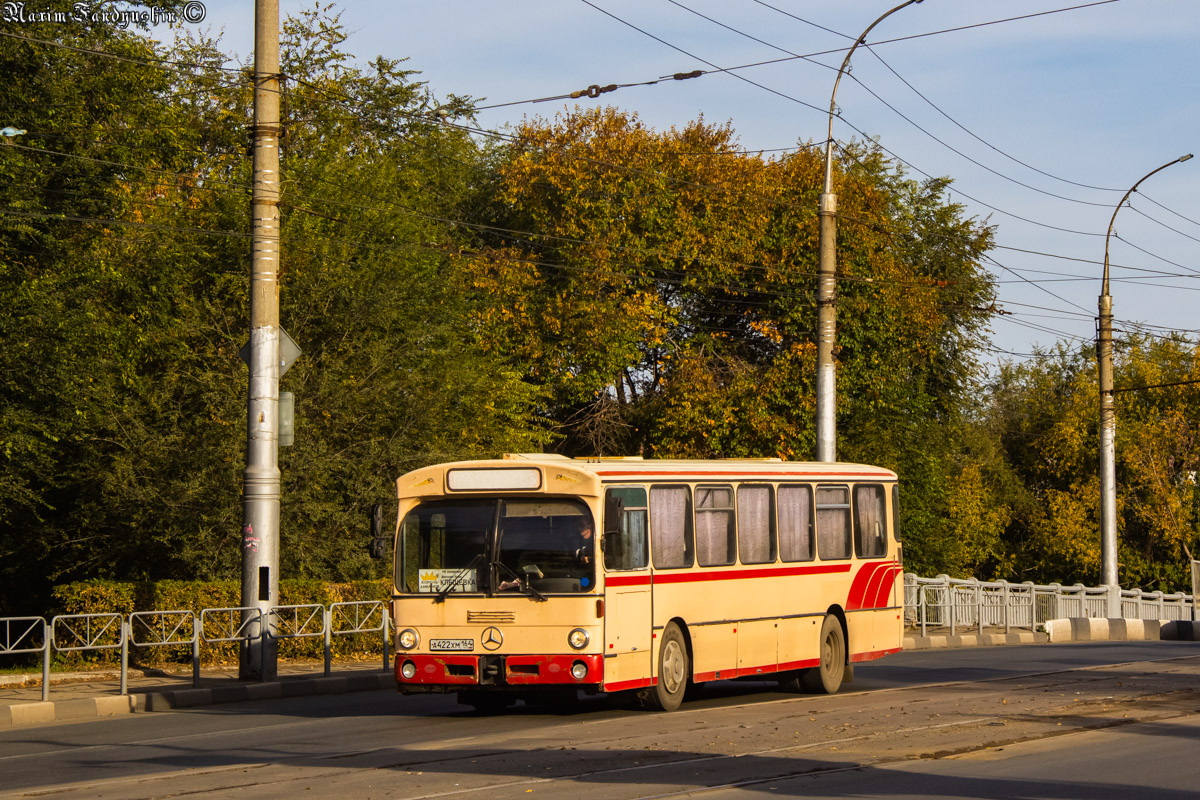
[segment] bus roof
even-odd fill
[[[641,457],[600,457],[570,458],[554,454],[505,454],[504,461],[523,461],[561,466],[568,464],[598,476],[606,483],[634,480],[713,480],[720,478],[735,480],[830,480],[834,479],[896,481],[898,476],[893,471],[870,465],[836,462],[796,462],[773,458],[751,459],[645,459]]]
[[[399,497],[431,496],[444,493],[517,492],[600,495],[602,485],[632,482],[781,481],[865,481],[895,482],[898,476],[893,471],[869,465],[834,462],[790,462],[775,458],[694,460],[676,459],[644,459],[640,457],[598,457],[572,458],[555,454],[505,454],[502,459],[455,462],[430,466],[410,472],[396,480]]]

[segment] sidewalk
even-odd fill
[[[130,669],[127,677],[128,695],[120,696],[120,670],[68,673],[51,673],[49,701],[42,702],[41,673],[0,675],[0,727],[102,717],[148,711],[156,711],[279,698],[389,689],[395,691],[394,673],[382,671],[379,662],[333,662],[330,676],[325,677],[322,662],[280,662],[277,680],[262,682],[238,682],[236,667],[204,669],[198,687],[193,687],[190,668],[176,673],[154,670]]]

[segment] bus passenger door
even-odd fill
[[[603,546],[604,550],[605,588],[604,690],[609,692],[641,688],[651,685],[652,617],[652,585],[649,561],[646,490],[642,487],[614,487],[606,490]]]

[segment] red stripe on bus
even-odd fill
[[[851,564],[831,564],[814,566],[783,568],[749,569],[722,571],[674,573],[654,573],[653,584],[667,584],[746,579],[765,577],[778,577],[849,572]]]
[[[748,667],[732,668],[703,673],[698,673],[693,676],[693,681],[702,682],[716,680],[724,680],[743,677],[766,676],[783,672],[819,666],[819,659],[814,658],[777,664]]]
[[[885,572],[881,571],[880,580],[872,600],[872,608],[880,608],[890,605],[888,597],[892,590],[896,577],[900,573],[901,568],[893,563],[889,567]]]
[[[878,606],[876,599],[880,585],[893,566],[891,562],[880,563],[876,570],[874,570],[860,599],[861,604],[860,608],[874,608]]]
[[[605,582],[607,587],[639,586],[651,584],[651,578],[648,574],[644,576],[616,576],[606,577]]]
[[[647,678],[634,680],[617,682],[603,685],[604,692],[614,692],[644,688],[654,685],[653,679]]]
[[[875,562],[865,564],[859,569],[849,590],[846,605],[847,610],[856,610],[863,607],[864,599],[870,580],[880,567],[888,565],[889,562]]]
[[[726,476],[730,475],[756,477],[765,476],[812,477],[823,477],[832,480],[870,478],[885,480],[895,480],[895,476],[890,473],[871,472],[781,471],[749,471],[727,470],[698,471],[694,470],[641,470],[626,469],[622,470],[595,470],[596,474],[602,476],[675,476],[686,475],[709,476]]]
[[[603,678],[603,655],[510,655],[505,658],[505,680],[510,685],[581,684],[601,683]],[[572,665],[577,662],[583,662],[587,667],[587,674],[583,680],[576,680],[571,673]]]
[[[860,663],[879,659],[891,654],[901,652],[902,648],[892,648],[866,652],[851,655],[849,659],[851,663]]]

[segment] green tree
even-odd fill
[[[0,65],[12,67],[17,91],[2,90],[5,118],[31,131],[27,139],[0,152],[0,178],[23,189],[1,215],[0,421],[6,453],[0,478],[0,605],[42,612],[51,583],[86,578],[204,578],[236,575],[239,568],[240,482],[244,462],[246,369],[236,354],[247,337],[250,76],[245,69],[230,69],[217,41],[187,37],[167,51],[135,33],[50,26],[25,33],[53,40],[48,44],[0,37]],[[432,95],[394,62],[379,60],[358,68],[340,48],[345,36],[329,9],[315,9],[285,23],[282,52],[285,80],[282,295],[282,322],[305,352],[282,384],[298,394],[297,446],[282,453],[284,575],[345,579],[384,569],[365,560],[366,507],[395,493],[392,482],[406,468],[457,456],[536,447],[536,428],[528,419],[533,389],[510,363],[480,351],[468,296],[451,255],[463,240],[458,221],[485,164],[469,138],[434,122]]]
[[[26,602],[31,588],[65,575],[64,562],[105,573],[110,567],[94,527],[98,475],[105,466],[96,454],[113,446],[106,427],[112,405],[125,403],[136,381],[137,308],[125,307],[128,288],[122,266],[105,257],[109,242],[136,228],[143,207],[130,189],[132,161],[172,170],[181,164],[170,157],[174,130],[165,98],[170,94],[170,76],[150,62],[154,49],[143,37],[105,25],[24,24],[0,22],[0,67],[6,76],[0,95],[0,119],[28,132],[0,153],[0,181],[6,196],[0,211],[0,424],[4,450],[0,473],[0,604]]]

